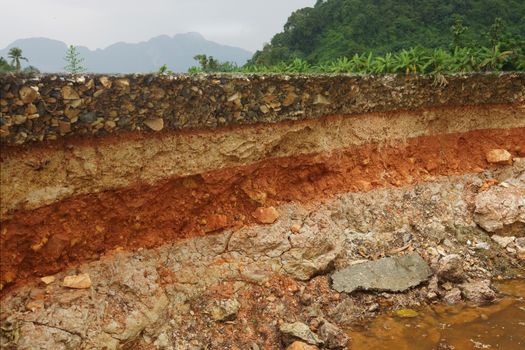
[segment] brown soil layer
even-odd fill
[[[164,181],[155,185],[139,185],[117,190],[77,196],[31,211],[16,212],[10,219],[2,222],[0,231],[1,283],[6,287],[32,277],[53,274],[71,265],[96,259],[106,251],[119,248],[126,249],[149,248],[186,238],[210,233],[230,227],[240,227],[256,222],[252,215],[256,207],[273,205],[293,201],[301,202],[318,201],[338,193],[370,190],[376,188],[408,185],[440,175],[452,175],[482,171],[490,166],[485,159],[485,152],[494,148],[504,148],[519,156],[525,155],[525,128],[484,130],[436,136],[425,136],[389,144],[366,144],[321,154],[272,159],[245,166],[227,168],[198,175]]]

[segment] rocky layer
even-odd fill
[[[440,80],[427,76],[410,77],[396,76],[359,76],[337,75],[299,76],[265,75],[129,76],[122,77],[90,76],[72,77],[51,75],[29,80],[6,74],[0,75],[0,144],[5,145],[17,145],[31,142],[76,137],[80,135],[103,135],[131,131],[152,131],[201,128],[309,119],[333,115],[346,115],[380,111],[411,110],[444,106],[521,103],[525,100],[525,73],[505,73],[501,74],[478,74],[449,76]]]

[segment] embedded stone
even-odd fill
[[[91,278],[90,280],[90,275],[86,273],[83,273],[83,274],[67,276],[64,279],[62,285],[67,288],[76,289],[87,289],[91,287],[92,285]]]
[[[507,150],[503,149],[492,149],[486,153],[486,158],[489,163],[496,164],[502,164],[502,165],[506,164],[511,165],[512,163],[512,156]]]
[[[80,98],[80,97],[76,90],[72,87],[68,85],[62,87],[61,92],[63,99],[68,100],[75,100]]]
[[[327,98],[320,94],[318,94],[315,99],[314,102],[315,105],[321,104],[323,105],[327,105],[331,103]]]
[[[117,79],[115,82],[115,86],[121,89],[125,89],[129,88],[130,84],[128,79]]]
[[[437,273],[439,279],[443,281],[458,282],[462,282],[464,279],[463,259],[457,254],[451,254],[442,258],[439,262],[439,267]]]
[[[412,253],[406,255],[384,258],[374,261],[370,261],[353,265],[341,270],[336,271],[332,276],[333,287],[336,291],[350,293],[357,290],[370,290],[400,292],[416,286],[425,281],[432,275],[430,268],[418,253]]]
[[[305,324],[300,322],[296,322],[292,323],[284,323],[280,325],[279,329],[282,335],[283,342],[287,345],[292,343],[297,340],[302,341],[308,344],[316,346],[322,344],[322,340],[319,339],[316,334],[311,331],[309,327]]]
[[[144,121],[144,124],[154,131],[161,131],[164,127],[164,120],[161,118],[155,118],[153,119],[148,119]]]
[[[504,236],[494,235],[490,237],[493,240],[503,248],[505,248],[510,244],[514,242],[515,238],[514,236],[510,236],[506,237]]]
[[[56,278],[54,277],[56,276],[45,276],[40,279],[44,284],[48,285],[54,282]]]
[[[465,283],[460,286],[462,291],[463,296],[469,301],[473,302],[477,304],[485,304],[493,301],[496,297],[496,293],[492,289],[490,280],[483,280],[481,281],[477,281]]]
[[[259,108],[261,112],[265,114],[269,113],[270,110],[269,109],[266,105],[261,105]]]
[[[218,321],[231,321],[236,318],[237,314],[241,307],[241,304],[235,299],[230,299],[226,300],[222,300],[217,302],[213,304],[209,310],[209,313],[213,320]]]
[[[337,350],[341,350],[346,349],[350,339],[345,333],[344,331],[335,325],[327,321],[324,321],[318,330],[318,334],[320,339],[324,342],[324,348]]]
[[[99,80],[102,86],[107,89],[111,88],[112,84],[112,82],[108,77],[104,76],[102,77],[100,77]]]
[[[34,87],[23,86],[19,91],[19,95],[22,102],[26,104],[31,103],[37,99],[39,95],[38,88]]]
[[[266,224],[271,224],[275,222],[279,217],[280,215],[278,211],[273,207],[258,207],[252,214],[252,215],[259,223]]]

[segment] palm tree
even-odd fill
[[[9,50],[8,54],[8,58],[12,59],[11,60],[11,65],[14,65],[17,72],[21,70],[21,65],[20,60],[23,60],[28,61],[28,59],[27,58],[22,56],[22,51],[19,47],[14,47]]]

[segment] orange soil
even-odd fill
[[[143,247],[149,248],[186,238],[210,233],[229,227],[239,227],[254,223],[253,212],[266,197],[265,206],[291,202],[304,202],[318,201],[338,193],[370,190],[375,188],[407,185],[422,181],[433,175],[452,175],[482,171],[490,166],[485,159],[485,152],[494,148],[504,148],[520,156],[525,156],[525,128],[481,130],[466,133],[421,137],[391,144],[367,144],[323,154],[271,159],[247,166],[223,169],[199,175],[168,180],[153,186],[138,185],[122,189],[73,197],[35,210],[18,212],[0,224],[0,281],[5,286],[13,286],[28,278],[56,273],[68,266],[98,259],[104,252],[118,248],[131,250]]]

